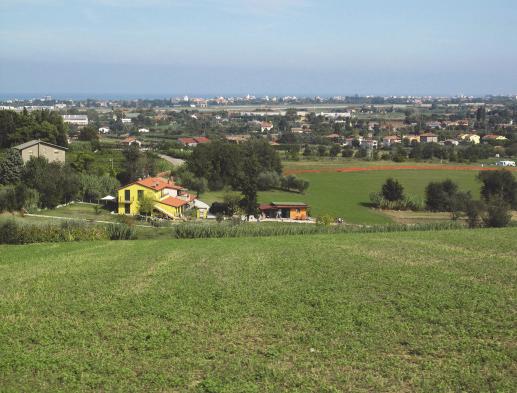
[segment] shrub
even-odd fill
[[[107,236],[111,240],[131,240],[135,238],[136,234],[134,227],[126,224],[111,224],[106,227]]]
[[[373,206],[379,208],[389,210],[411,210],[415,211],[422,210],[423,206],[423,202],[419,197],[411,196],[407,196],[400,200],[394,201],[390,201],[384,198],[381,192],[375,193],[370,193],[370,201]]]
[[[16,244],[16,240],[18,237],[18,226],[13,219],[0,223],[0,243],[9,244]]]
[[[484,222],[487,227],[494,227],[499,228],[508,226],[511,220],[510,206],[506,201],[501,198],[492,198],[487,205],[486,215],[482,218]]]
[[[17,224],[13,219],[0,224],[0,243],[13,244],[24,244],[46,242],[54,242],[98,240],[107,239],[107,234],[105,228],[101,226],[90,225],[80,222],[66,221],[59,225],[23,225]]]
[[[384,198],[389,201],[401,201],[404,197],[404,189],[402,185],[396,180],[392,178],[388,178],[385,183],[382,187],[382,194]]]
[[[318,216],[316,220],[316,224],[322,226],[328,226],[333,222],[333,218],[329,215],[320,215],[322,216]]]
[[[467,221],[469,228],[476,228],[481,226],[481,215],[484,210],[483,204],[479,201],[469,200],[466,204],[465,209],[465,213],[467,217]]]

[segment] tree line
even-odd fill
[[[505,227],[511,222],[511,209],[517,209],[517,181],[511,172],[504,170],[479,172],[477,178],[481,183],[481,200],[475,200],[470,192],[461,191],[458,184],[449,179],[438,182],[430,182],[425,188],[425,209],[432,212],[449,212],[455,221],[464,215],[470,227],[478,227],[483,225],[489,227]],[[395,179],[389,177],[383,185],[380,192],[371,194],[370,199],[374,206],[382,208],[405,210],[418,210],[422,207],[417,203],[411,203],[412,198],[404,194],[404,187]]]
[[[41,110],[29,112],[25,109],[20,113],[10,110],[0,110],[0,147],[4,148],[8,148],[31,140],[38,139],[54,144],[66,147],[68,144],[68,127],[63,121],[62,116],[56,112],[45,110]]]
[[[277,151],[265,140],[257,139],[238,145],[217,141],[207,144],[201,144],[195,147],[191,155],[187,160],[186,168],[183,172],[177,173],[187,187],[200,191],[199,187],[205,186],[211,190],[220,190],[229,187],[242,192],[241,208],[248,214],[255,214],[257,209],[257,191],[274,188],[281,188],[303,192],[308,188],[309,183],[291,176],[286,178],[282,176],[282,167],[280,158]]]

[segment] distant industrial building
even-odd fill
[[[88,116],[86,115],[63,115],[63,120],[65,123],[84,126],[88,124]]]

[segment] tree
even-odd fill
[[[481,197],[487,202],[495,198],[499,198],[513,208],[517,208],[517,182],[512,173],[506,170],[499,170],[497,171],[483,171],[478,174],[478,179],[483,183],[481,189]]]
[[[142,215],[148,216],[152,215],[156,201],[154,197],[154,196],[144,193],[143,197],[138,201],[138,205],[139,213]]]
[[[471,200],[466,203],[465,209],[465,213],[467,217],[467,221],[469,228],[478,228],[481,224],[481,215],[484,210],[483,202]]]
[[[399,201],[404,199],[404,189],[402,185],[396,180],[392,178],[388,178],[385,183],[382,187],[382,194],[384,198],[389,201]]]
[[[263,172],[258,175],[257,181],[258,189],[262,191],[270,190],[271,189],[279,186],[280,184],[280,176],[275,172],[267,171],[269,172]]]
[[[341,149],[341,147],[340,146],[335,144],[335,145],[332,146],[329,152],[329,153],[331,157],[335,157],[340,153]]]
[[[510,206],[503,198],[499,197],[494,197],[488,202],[487,207],[486,216],[482,218],[484,222],[487,227],[493,227],[497,228],[504,227],[508,226],[511,220]]]
[[[458,193],[458,185],[452,181],[448,179],[442,182],[433,182],[429,183],[425,190],[426,198],[426,206],[428,210],[433,211],[451,211],[454,196]]]
[[[79,134],[79,140],[84,141],[96,141],[100,138],[99,137],[97,129],[92,126],[87,126],[82,128]]]
[[[20,181],[23,169],[23,161],[19,152],[15,149],[8,149],[4,159],[0,163],[0,183],[5,185],[10,184],[15,184]]]
[[[257,197],[258,185],[257,181],[259,166],[259,161],[252,146],[248,145],[245,149],[244,154],[246,158],[244,161],[242,174],[239,181],[239,188],[242,192],[244,196],[241,202],[241,205],[248,216],[257,214]]]

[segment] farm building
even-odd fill
[[[19,151],[21,156],[24,163],[28,162],[32,157],[41,157],[45,158],[50,162],[57,162],[64,163],[67,148],[39,140],[34,140],[12,147]]]
[[[297,220],[305,220],[309,218],[308,211],[309,206],[307,204],[299,202],[272,202],[269,204],[260,204],[259,209],[262,215],[266,218],[281,218]]]
[[[194,147],[198,145],[198,144],[207,143],[211,141],[207,138],[205,137],[181,137],[183,138],[178,138],[178,142],[182,144],[183,146]]]
[[[137,146],[141,147],[142,143],[134,137],[131,136],[126,138],[120,143],[125,146],[130,146],[134,144],[139,145]]]
[[[63,122],[66,123],[81,126],[85,126],[89,124],[88,116],[86,115],[62,115],[63,119]]]

